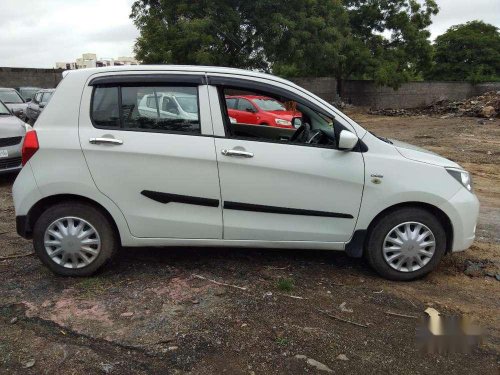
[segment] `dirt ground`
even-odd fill
[[[64,278],[53,276],[33,255],[0,260],[0,374],[290,374],[367,373],[441,374],[456,373],[498,374],[500,361],[500,282],[486,273],[500,273],[500,119],[479,124],[475,118],[386,117],[368,115],[360,111],[350,115],[371,131],[422,146],[454,160],[473,173],[476,191],[482,204],[477,240],[469,251],[445,257],[439,268],[425,279],[407,283],[390,282],[379,278],[362,260],[349,258],[342,253],[313,251],[276,251],[229,249],[123,249],[111,266],[93,278]],[[418,350],[416,331],[427,307],[433,307],[445,316],[464,316],[472,319],[484,329],[483,343],[467,354],[459,353],[428,354]],[[28,254],[32,251],[31,243],[16,236],[11,193],[12,177],[0,177],[0,257]],[[463,273],[472,261],[485,268],[474,278]],[[194,275],[233,285],[220,285]]]

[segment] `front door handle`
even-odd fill
[[[122,145],[123,143],[123,141],[118,139],[112,138],[90,138],[89,141],[92,144],[104,144],[106,143],[116,145]]]
[[[232,156],[248,158],[251,158],[255,155],[251,152],[244,151],[238,150],[230,150],[224,149],[220,152],[225,156]]]

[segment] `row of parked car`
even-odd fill
[[[43,109],[49,101],[55,89],[45,89],[34,87],[19,87],[17,88],[0,88],[0,101],[4,103],[11,112],[22,120],[32,125],[36,120]]]
[[[40,114],[49,101],[55,89],[45,89],[33,87],[20,87],[16,88],[0,88],[0,174],[16,172],[22,168],[22,150],[23,140],[27,130],[33,125]]]

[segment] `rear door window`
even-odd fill
[[[92,118],[94,125],[99,128],[120,128],[119,102],[118,97],[119,91],[119,87],[99,87],[94,90],[92,101]]]
[[[246,99],[241,99],[241,97],[238,101],[238,104],[237,109],[243,111],[254,111],[254,108],[252,104]]]
[[[237,103],[237,99],[235,98],[226,98],[226,104],[228,109],[236,109]]]
[[[160,132],[175,132],[191,134],[201,134],[198,100],[198,87],[166,86],[135,86],[120,85],[115,87],[95,87],[92,102],[92,119],[95,127],[118,127],[124,130]]]

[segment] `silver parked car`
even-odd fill
[[[34,124],[40,114],[48,103],[53,94],[56,89],[41,89],[35,94],[33,99],[29,102],[26,111],[26,120],[30,125]]]
[[[16,89],[26,102],[30,102],[38,91],[42,89],[43,88],[35,87],[18,87],[14,88]]]
[[[12,113],[2,101],[0,101],[0,174],[18,171],[22,168],[22,159],[21,155],[22,147],[22,142],[26,132],[26,127],[27,125],[15,116]]]
[[[10,88],[0,88],[0,99],[10,110],[14,115],[20,118],[24,121],[26,118],[26,111],[28,103],[24,100],[17,90]]]

